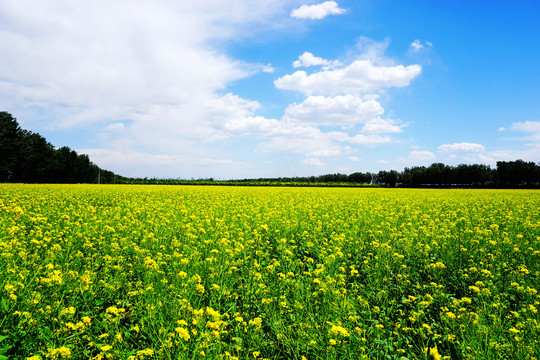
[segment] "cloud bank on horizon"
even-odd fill
[[[12,2],[0,0],[0,41],[4,50],[0,60],[0,109],[13,113],[24,128],[41,133],[57,146],[67,145],[89,155],[98,165],[126,176],[186,178],[199,177],[231,178],[306,175],[335,172],[371,171],[442,162],[494,163],[499,160],[540,160],[540,111],[532,106],[532,97],[540,93],[538,85],[521,80],[520,89],[527,88],[530,97],[509,99],[508,106],[523,105],[517,118],[492,113],[497,103],[469,93],[472,82],[463,86],[451,76],[467,68],[467,63],[449,56],[444,44],[455,40],[428,27],[408,33],[398,24],[381,26],[379,31],[372,30],[390,9],[377,9],[378,3],[335,1],[261,0],[255,3],[237,0],[224,3],[216,0],[184,1],[165,0],[149,3],[141,0],[110,2],[102,0],[86,3],[59,1],[46,3],[34,0]],[[448,110],[453,95],[462,111]],[[508,98],[505,86],[495,95]],[[463,103],[455,91],[464,91]],[[528,55],[538,60],[538,53]],[[472,97],[478,102],[468,105]],[[461,79],[476,80],[466,75]]]

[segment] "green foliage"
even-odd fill
[[[87,155],[81,155],[67,147],[56,149],[40,135],[20,128],[15,118],[7,112],[0,112],[0,182],[45,183],[97,183],[99,178],[100,183],[113,183],[116,179],[116,175],[109,171],[102,170],[90,161]]]

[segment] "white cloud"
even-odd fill
[[[41,106],[45,104],[68,109],[66,117],[62,111],[58,114],[62,125],[71,125],[75,122],[95,121],[106,116],[112,118],[130,115],[156,103],[187,103],[197,95],[212,93],[215,89],[222,89],[231,81],[246,77],[249,73],[246,66],[208,49],[205,44],[207,40],[221,36],[211,25],[215,14],[203,13],[204,6],[192,6],[185,3],[168,1],[150,4],[143,1],[131,2],[129,16],[125,14],[125,3],[100,1],[84,6],[76,4],[46,5],[36,0],[3,7],[1,11],[10,24],[15,24],[11,29],[0,33],[0,40],[6,48],[0,60],[1,77],[7,79],[4,83],[4,90],[9,90],[28,105]],[[224,14],[235,11],[224,8]],[[227,24],[222,31],[229,31]],[[246,13],[244,22],[249,20]],[[239,7],[231,4],[231,8]]]
[[[355,46],[352,51],[356,59],[369,60],[374,63],[378,65],[392,66],[396,63],[391,59],[386,57],[385,54],[386,51],[391,42],[390,38],[386,38],[381,41],[377,41],[372,39],[365,36],[360,36],[356,41]]]
[[[463,153],[451,153],[446,161],[452,161],[456,163],[485,164],[495,166],[497,161],[513,161],[519,159],[526,161],[538,162],[538,154],[540,154],[540,144],[527,144],[524,149],[501,149],[490,151]]]
[[[170,177],[169,168],[182,169],[175,175],[188,178],[187,174],[196,169],[200,170],[202,168],[208,169],[205,176],[213,176],[212,171],[221,168],[229,168],[242,169],[250,164],[243,162],[237,162],[227,159],[199,157],[193,158],[189,156],[162,154],[150,154],[132,149],[129,151],[87,148],[89,149],[77,149],[77,151],[88,154],[92,161],[107,169],[115,168],[122,174],[130,172],[131,176],[140,177],[146,177],[149,173],[154,177]]]
[[[502,132],[506,130],[504,127],[501,127],[497,130],[500,132]]]
[[[464,153],[462,152],[472,153],[470,152],[476,153],[485,152],[486,149],[483,145],[474,143],[468,143],[464,142],[462,143],[444,144],[439,146],[438,149],[439,151],[449,153]]]
[[[403,132],[402,127],[405,125],[397,125],[395,121],[386,119],[376,118],[371,120],[364,125],[362,129],[362,133],[369,134],[379,134],[398,133]]]
[[[295,103],[288,106],[285,111],[285,118],[289,119],[317,125],[328,125],[341,126],[366,123],[383,114],[384,110],[378,101],[371,99],[366,101],[358,96],[348,94],[333,97],[317,96],[309,96],[300,104]]]
[[[303,160],[302,163],[311,166],[315,166],[319,167],[324,166],[324,164],[320,159],[316,158],[307,158]]]
[[[421,70],[420,66],[382,66],[379,57],[386,45],[373,42],[346,67],[336,60],[319,58],[306,51],[298,60],[303,67],[320,66],[314,74],[299,72],[275,80],[278,88],[288,88],[308,94],[307,98],[286,108],[283,117],[275,119],[257,116],[262,103],[227,92],[231,83],[261,72],[275,72],[272,63],[248,63],[227,56],[223,42],[254,37],[266,30],[284,31],[292,22],[286,12],[296,0],[224,1],[215,0],[187,1],[165,0],[151,3],[141,0],[124,1],[46,2],[26,0],[13,2],[0,2],[0,12],[2,19],[0,69],[0,97],[4,106],[20,119],[32,119],[28,128],[34,131],[66,129],[79,132],[89,146],[82,146],[77,151],[88,152],[97,164],[127,176],[161,176],[174,177],[200,173],[197,167],[207,167],[210,175],[231,174],[248,166],[242,159],[251,151],[293,152],[311,159],[349,155],[352,145],[373,145],[393,142],[389,134],[400,132],[403,124],[382,117],[384,110],[378,100],[377,91],[385,87],[406,86]],[[334,2],[328,2],[310,7],[300,7],[296,13],[308,17],[322,9],[326,15],[344,12]],[[336,126],[348,129],[349,133],[325,130],[322,126]],[[249,146],[237,139],[249,136]],[[86,135],[88,128],[102,129],[94,133]]]
[[[421,65],[413,65],[405,66],[401,65],[391,66],[377,66],[370,60],[356,60],[346,67],[318,72],[309,75],[304,71],[296,71],[295,73],[278,78],[274,82],[275,86],[280,89],[294,90],[302,92],[307,95],[325,95],[329,96],[345,94],[359,94],[372,93],[383,88],[408,86],[411,80],[421,73]]]
[[[328,69],[337,67],[342,65],[341,61],[335,60],[332,61],[324,59],[320,57],[315,57],[312,53],[308,52],[304,52],[303,54],[299,56],[298,60],[293,62],[293,67],[298,68],[298,67],[323,66],[323,69]]]
[[[536,133],[540,132],[540,121],[527,121],[523,122],[517,122],[512,124],[511,129],[512,130],[517,130],[525,132]]]
[[[424,47],[420,42],[419,40],[415,40],[410,44],[412,45],[410,45],[413,49],[418,50],[422,49]]]
[[[232,94],[228,94],[207,103],[206,107],[211,108],[213,116],[212,124],[215,133],[224,137],[235,136],[245,136],[256,137],[263,141],[258,147],[263,151],[291,151],[313,157],[336,156],[342,153],[342,146],[335,145],[327,134],[311,124],[298,121],[272,119],[254,115],[253,112],[260,106],[258,102],[246,100]]]
[[[93,121],[105,133],[87,134],[86,142],[102,141],[102,150],[111,156],[110,169],[126,168],[112,160],[116,151],[147,153],[149,157],[159,154],[187,154],[187,159],[212,158],[212,149],[203,143],[229,137],[231,133],[216,124],[228,116],[236,117],[238,112],[253,113],[253,103],[238,101],[238,111],[219,103],[221,93],[230,83],[260,71],[273,71],[272,65],[249,64],[229,57],[214,43],[255,36],[266,29],[280,28],[281,24],[273,19],[285,14],[292,0],[263,0],[252,3],[241,0],[228,1],[204,0],[195,2],[166,0],[151,3],[140,0],[111,2],[103,0],[81,3],[28,1],[0,2],[0,12],[2,19],[0,69],[0,95],[3,105],[34,131],[52,131],[64,128],[79,129],[82,135]],[[123,173],[129,175],[146,166],[142,159],[139,166],[134,162],[130,171]],[[179,167],[167,166],[170,176],[174,176]],[[224,103],[231,105],[231,99],[226,97]],[[119,122],[127,120],[122,130]],[[149,175],[155,168],[148,168]]]
[[[290,75],[286,75],[274,81],[276,88],[300,91],[308,96],[300,103],[294,103],[288,106],[282,119],[279,123],[279,127],[292,128],[304,133],[308,140],[300,147],[283,142],[282,139],[272,139],[271,144],[278,144],[286,148],[316,148],[321,145],[323,150],[311,150],[311,157],[343,155],[344,149],[332,144],[341,143],[371,146],[390,143],[395,141],[389,134],[399,133],[406,124],[382,117],[384,110],[378,100],[377,90],[387,87],[407,86],[421,71],[421,67],[417,65],[406,66],[400,65],[391,65],[389,60],[382,57],[388,42],[375,42],[366,38],[360,38],[356,46],[366,52],[356,55],[351,64],[344,66],[334,61],[316,57],[305,51],[293,65],[297,67],[304,66],[324,66],[323,70],[309,75],[304,71],[298,71]],[[349,131],[324,131],[322,126],[331,126],[340,127]],[[389,64],[388,66],[376,65],[380,63]],[[361,129],[355,128],[361,125]]]
[[[331,132],[327,135],[332,139],[342,142],[347,142],[352,144],[363,145],[370,145],[383,144],[392,142],[391,137],[386,135],[384,136],[376,134],[371,135],[359,134],[352,136],[346,133],[342,132]]]
[[[510,130],[519,131],[529,134],[523,138],[523,140],[536,141],[540,141],[540,121],[527,121],[521,122],[512,123]]]
[[[290,15],[295,18],[304,19],[322,19],[329,15],[339,15],[345,13],[345,10],[338,7],[338,4],[334,1],[326,1],[316,5],[303,5],[300,7],[291,11]]]
[[[436,157],[432,152],[428,151],[419,151],[415,150],[410,152],[406,158],[400,158],[400,161],[410,165],[424,165],[430,163],[434,161]]]
[[[513,161],[517,159],[522,159],[526,161],[538,162],[538,154],[540,154],[540,143],[535,141],[540,139],[540,122],[520,122],[512,124],[511,130],[530,132],[529,136],[519,139],[522,140],[531,140],[531,143],[525,145],[525,149],[498,149],[488,151],[483,145],[475,143],[463,143],[443,144],[438,147],[438,151],[447,155],[445,162],[454,163],[485,164],[495,166],[497,161]]]
[[[103,131],[112,132],[116,132],[124,130],[127,127],[122,123],[112,123],[114,124],[107,125],[103,130]]]
[[[426,40],[423,44],[420,40],[414,40],[410,45],[411,49],[414,51],[419,51],[425,48],[426,47],[432,47],[433,45],[431,42],[427,41]]]
[[[352,162],[357,162],[363,160],[359,157],[355,156],[349,156],[349,160],[354,161]]]
[[[266,65],[265,64],[262,68],[262,71],[266,73],[273,73],[275,72],[275,68],[270,63]]]

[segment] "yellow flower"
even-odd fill
[[[258,329],[259,328],[261,327],[262,323],[262,319],[260,317],[256,317],[255,319],[249,321],[249,325],[251,325]]]
[[[439,353],[437,348],[436,346],[432,348],[430,348],[429,353],[431,357],[432,360],[441,360],[442,358],[442,357]]]
[[[91,318],[87,316],[83,316],[81,319],[83,323],[87,326],[89,326],[91,323]]]
[[[344,337],[349,337],[350,335],[350,334],[344,327],[340,326],[332,325],[331,329],[329,330],[329,334],[332,335],[338,335]]]
[[[189,332],[186,328],[182,327],[178,327],[174,330],[178,333],[179,337],[186,341],[188,341],[190,340],[190,336]]]
[[[154,351],[152,349],[148,348],[146,349],[145,349],[137,351],[137,356],[139,357],[150,356],[154,355]]]
[[[49,354],[53,357],[51,358],[56,359],[60,357],[70,357],[71,355],[71,351],[69,348],[62,346],[62,347],[54,349],[50,349]]]
[[[205,290],[204,286],[199,283],[198,282],[195,286],[196,291],[201,294],[202,294],[206,291]]]
[[[212,290],[218,291],[220,290],[220,286],[216,284],[213,284],[211,287]]]

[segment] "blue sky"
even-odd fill
[[[72,1],[0,0],[0,109],[14,114],[23,128],[40,133],[57,147],[66,145],[88,155],[97,165],[126,176],[182,178],[215,178],[276,177],[376,171],[442,162],[448,164],[481,163],[493,166],[500,160],[540,161],[540,4],[536,1],[393,1],[207,0],[111,1],[76,2]]]

